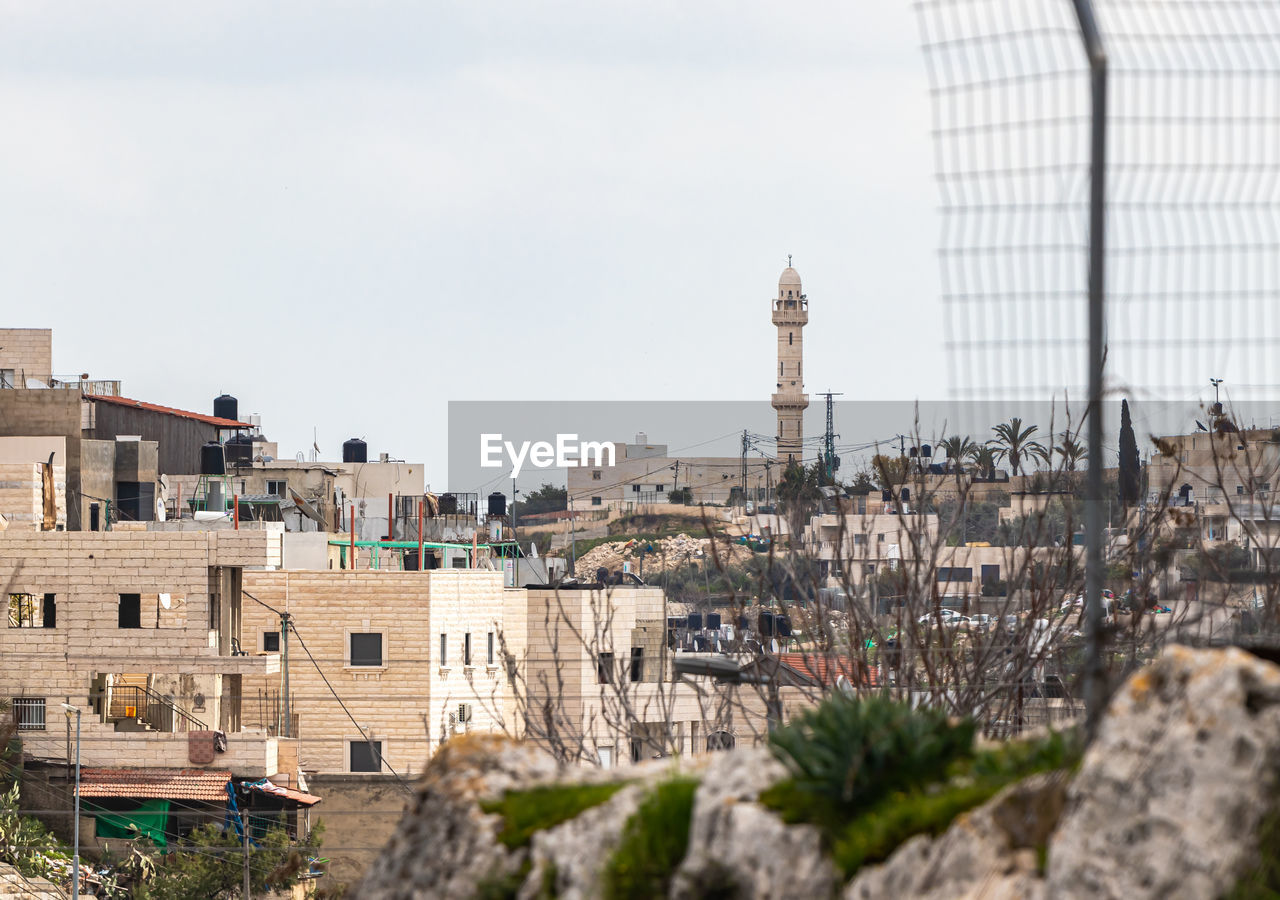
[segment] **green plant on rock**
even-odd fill
[[[603,871],[604,895],[608,900],[646,900],[667,895],[674,872],[686,855],[697,781],[689,778],[676,778],[659,784],[626,822],[618,846],[608,861]]]
[[[584,811],[605,802],[624,786],[625,781],[599,784],[547,785],[519,791],[508,791],[498,800],[481,803],[483,812],[502,815],[503,823],[497,838],[509,849],[517,849],[528,845],[534,833],[552,827],[577,816]]]
[[[785,788],[798,794],[796,805],[808,809],[805,820],[839,822],[889,793],[942,780],[953,763],[971,757],[975,727],[972,721],[951,722],[942,710],[914,709],[881,696],[858,699],[836,693],[771,735],[772,750],[792,774]]]

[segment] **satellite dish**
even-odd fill
[[[770,642],[770,652],[775,655],[778,653],[779,647],[777,639],[773,638]]]
[[[171,595],[167,593],[160,593],[158,597],[161,607],[167,610],[171,608]]]

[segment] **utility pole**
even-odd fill
[[[283,711],[283,722],[277,732],[292,738],[290,692],[289,657],[289,646],[288,637],[292,616],[288,613],[281,613],[282,689],[281,707]]]
[[[573,500],[572,494],[568,494],[567,497],[570,515],[571,533],[571,556],[570,575],[576,574],[576,524],[574,515]]]
[[[749,448],[749,441],[747,429],[743,429],[741,443],[741,458],[740,477],[742,497],[745,512],[745,507],[747,500],[747,456]]]
[[[824,465],[827,482],[834,483],[834,471],[837,465],[835,457],[835,440],[837,436],[834,431],[833,404],[833,396],[842,396],[842,393],[829,391],[818,395],[826,398],[826,424],[824,436]]]
[[[251,896],[251,877],[249,861],[249,828],[247,818],[242,809],[240,816],[242,828],[243,868],[243,896],[246,900],[250,900]]]

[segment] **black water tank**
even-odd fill
[[[717,613],[708,613],[707,618],[706,625],[708,629],[719,630],[721,627],[722,622],[721,615]]]
[[[224,445],[225,460],[227,464],[235,466],[240,465],[252,465],[253,447],[253,438],[246,434],[237,434],[228,440]]]
[[[439,497],[438,504],[439,513],[442,515],[456,515],[458,511],[458,500],[455,494],[444,494]]]
[[[692,630],[701,630],[703,626],[703,619],[701,614],[693,613],[688,615],[687,621],[688,623],[688,628]]]
[[[366,442],[358,438],[352,438],[344,442],[343,447],[343,463],[367,463],[367,446]]]
[[[786,615],[780,615],[776,617],[777,633],[783,637],[790,637],[792,633],[792,627],[790,617]]]
[[[223,394],[214,399],[213,410],[213,416],[238,421],[238,402],[236,398],[228,394]]]
[[[737,616],[737,630],[740,632],[744,632],[748,630],[749,626],[749,621],[748,617],[744,615]]]
[[[759,635],[767,637],[772,637],[775,630],[775,616],[771,613],[760,612],[757,618],[757,631]]]
[[[506,498],[503,493],[495,491],[488,496],[488,516],[502,516],[506,515]]]
[[[226,473],[224,452],[222,445],[216,442],[208,442],[202,446],[200,453],[200,475],[222,475]]]

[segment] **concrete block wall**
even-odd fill
[[[0,330],[0,369],[15,369],[16,388],[25,387],[24,378],[38,379],[48,385],[52,372],[52,329],[9,328]]]
[[[280,771],[277,740],[264,734],[236,733],[227,735],[228,749],[223,753],[216,753],[213,761],[203,767],[190,762],[188,732],[118,732],[109,724],[104,724],[87,715],[82,715],[80,753],[82,766],[91,767],[229,769],[236,777],[263,778]],[[65,718],[58,707],[57,716],[50,715],[46,731],[25,731],[21,733],[25,754],[44,759],[66,758],[67,754],[67,738]],[[74,738],[75,726],[73,717],[71,753],[75,752]]]
[[[316,670],[317,664],[369,739],[382,741],[384,758],[402,777],[419,773],[441,739],[450,736],[449,713],[463,703],[472,704],[472,730],[495,730],[510,700],[496,641],[509,601],[499,573],[456,570],[416,572],[335,570],[331,571],[245,571],[244,590],[275,609],[290,613],[302,644],[291,638],[289,674],[301,741],[301,766],[306,772],[341,773],[349,771],[349,742],[363,739]],[[280,631],[279,617],[252,600],[244,605],[245,648],[260,653],[263,633]],[[348,664],[351,633],[382,633],[383,666],[357,667]],[[260,714],[250,697],[280,689],[280,677],[245,677],[245,724],[275,725],[252,717]],[[442,672],[439,655],[440,633],[449,635],[449,666]],[[463,666],[463,634],[472,633],[473,667]],[[487,634],[495,632],[495,666],[487,664]]]

